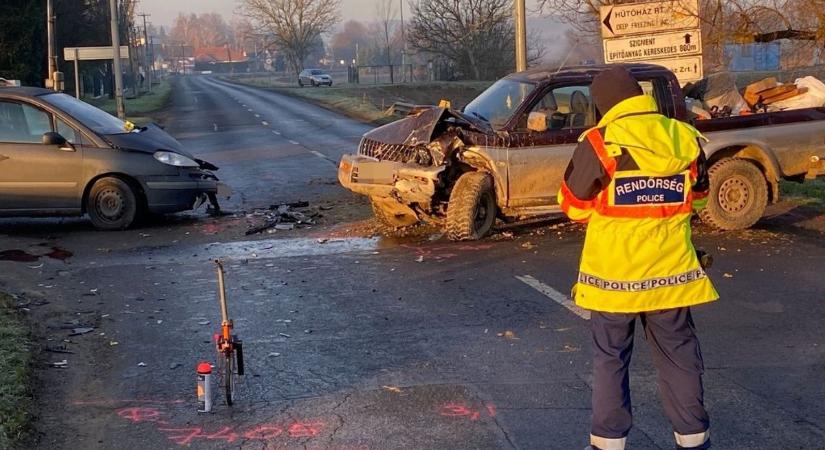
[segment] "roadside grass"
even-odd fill
[[[12,448],[19,446],[25,435],[29,424],[32,398],[30,389],[32,356],[28,328],[22,323],[18,314],[12,307],[11,298],[0,292],[0,449]]]
[[[161,110],[168,104],[171,93],[171,84],[169,80],[165,79],[158,84],[153,86],[152,93],[145,93],[139,97],[135,98],[124,98],[125,107],[128,120],[140,126],[156,121],[152,113]],[[114,99],[104,98],[102,99],[83,99],[87,102],[111,114],[116,115],[116,103]]]
[[[226,77],[229,81],[252,86],[272,89],[282,93],[305,99],[321,106],[341,112],[356,119],[375,124],[384,124],[399,118],[388,114],[388,109],[396,102],[424,105],[436,105],[443,99],[449,100],[454,108],[461,108],[487,88],[492,82],[422,82],[418,83],[365,85],[343,84],[330,87],[307,87],[301,88],[281,77],[254,76]]]
[[[803,183],[799,183],[783,181],[780,182],[781,195],[795,200],[805,205],[814,207],[817,209],[825,211],[825,179],[820,178],[815,180],[808,180]]]

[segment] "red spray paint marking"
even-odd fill
[[[118,416],[134,423],[149,422],[158,422],[160,419],[161,413],[155,409],[151,408],[146,408],[135,407],[131,408],[124,408],[117,411]]]
[[[468,418],[473,421],[478,420],[481,416],[482,410],[468,407],[462,404],[458,404],[448,403],[441,407],[440,414],[445,417],[461,417]],[[490,417],[495,417],[496,413],[495,405],[485,405],[484,412]]]
[[[167,404],[171,405],[184,403],[184,400],[167,400],[145,399],[118,399],[114,400],[101,400],[75,401],[71,402],[72,405],[79,406],[111,406],[121,404],[154,404],[163,405]]]

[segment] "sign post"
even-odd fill
[[[600,22],[604,51],[605,63],[644,62],[662,65],[671,70],[682,84],[703,78],[702,44],[698,0],[661,0],[652,2],[611,5],[603,6],[600,11]]]

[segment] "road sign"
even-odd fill
[[[635,3],[603,6],[600,10],[601,31],[603,38],[610,38],[638,34],[647,34],[680,29],[698,29],[700,25],[698,15],[699,7],[698,0],[672,0],[643,3]]]
[[[650,63],[664,66],[675,74],[679,82],[683,85],[689,82],[697,81],[703,79],[703,60],[702,56],[689,56],[687,57],[653,60],[649,61]]]
[[[683,30],[674,32],[610,39],[603,40],[605,63],[615,63],[629,61],[650,61],[661,58],[671,58],[701,54],[702,50],[701,33],[697,30]]]
[[[68,47],[64,48],[64,59],[67,61],[74,61],[77,54],[77,60],[113,60],[114,52],[111,46],[104,46],[102,47],[77,47],[79,48]],[[129,59],[129,50],[128,46],[120,46],[120,55],[121,59]]]

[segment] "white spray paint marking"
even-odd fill
[[[263,121],[261,122],[263,126],[267,126],[270,124],[266,121]]]
[[[300,145],[300,143],[296,141],[292,140],[289,140],[290,143],[294,145]]]
[[[213,123],[213,131],[217,132],[218,130],[218,125],[215,123]]]
[[[248,109],[247,108],[248,112],[253,112],[253,110],[252,109]]]
[[[273,130],[272,133],[277,135],[281,135],[281,133],[279,131]]]
[[[258,114],[254,114],[256,118],[260,118],[260,115]]]
[[[583,319],[588,320],[590,319],[590,312],[575,305],[573,301],[565,295],[559,292],[553,288],[543,283],[528,274],[523,276],[516,276],[515,278],[521,281],[572,312]]]

